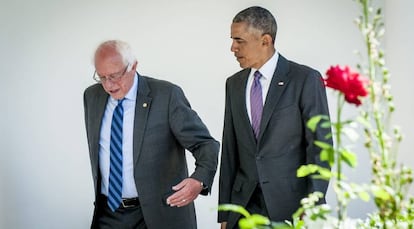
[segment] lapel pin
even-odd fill
[[[143,103],[143,105],[141,105],[145,108],[149,105],[147,103]]]
[[[281,80],[279,83],[278,81],[278,86],[283,86],[284,84],[283,80],[282,82]]]

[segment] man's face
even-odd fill
[[[132,68],[128,72],[128,67],[124,64],[120,55],[113,50],[103,50],[97,53],[95,57],[95,63],[96,73],[98,76],[107,79],[102,81],[103,89],[114,98],[118,100],[124,98],[132,86],[133,84],[136,66],[136,62],[132,64]]]
[[[231,28],[231,33],[232,43],[231,50],[234,54],[240,64],[240,67],[245,68],[260,68],[266,61],[264,56],[266,52],[265,46],[263,44],[262,36],[260,31],[254,28],[248,27],[247,23],[243,22],[236,23],[232,23]]]

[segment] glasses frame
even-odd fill
[[[129,69],[130,64],[127,64],[124,70],[123,70],[121,74],[120,72],[114,73],[108,76],[100,76],[97,72],[96,70],[95,70],[92,78],[98,83],[105,83],[108,81],[112,82],[110,83],[115,83],[119,81],[122,77],[123,76],[127,73],[128,67]]]

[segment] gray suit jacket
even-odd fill
[[[134,124],[133,143],[134,176],[145,221],[148,228],[196,228],[196,222],[194,204],[179,208],[166,205],[166,198],[173,193],[171,187],[188,177],[185,149],[189,149],[196,161],[196,167],[191,177],[203,182],[211,189],[214,176],[216,171],[219,145],[210,135],[206,127],[196,113],[191,108],[181,88],[168,82],[138,75],[139,84],[136,103]],[[85,120],[94,185],[96,195],[100,194],[100,173],[98,160],[99,150],[99,141],[101,122],[109,95],[104,90],[101,84],[95,84],[86,89],[84,93]],[[202,194],[207,194],[209,190]]]
[[[318,129],[316,133],[312,133],[306,126],[306,122],[314,115],[329,114],[324,84],[319,73],[311,68],[289,61],[280,55],[276,69],[272,79],[263,110],[259,138],[256,142],[246,109],[245,92],[250,69],[243,70],[228,78],[226,84],[226,101],[220,177],[219,204],[231,203],[246,206],[256,186],[260,183],[270,218],[274,221],[288,220],[300,205],[300,200],[309,193],[317,190],[326,193],[328,182],[306,178],[296,178],[296,170],[303,164],[314,163],[329,167],[326,163],[321,163],[319,159],[320,149],[313,144],[316,139],[332,144],[331,139],[324,138],[331,129]],[[228,212],[219,212],[218,222],[228,221],[228,229],[237,222],[238,215]]]

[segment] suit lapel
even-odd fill
[[[150,91],[147,80],[143,77],[138,74],[138,87],[136,100],[135,111],[134,125],[133,136],[133,156],[134,164],[136,164],[138,160],[141,149],[143,139],[147,122],[149,112],[151,104],[152,99],[149,95]]]
[[[257,143],[256,142],[252,127],[249,119],[248,114],[246,107],[246,91],[247,83],[250,71],[250,69],[244,69],[246,70],[242,71],[237,79],[238,80],[236,84],[234,90],[235,98],[237,98],[233,101],[235,102],[235,107],[238,109],[234,112],[234,116],[240,116],[241,120],[241,123],[246,124],[244,125],[245,129],[245,132],[248,133],[248,138],[255,144]]]
[[[260,140],[266,127],[268,124],[276,106],[280,98],[288,84],[290,79],[287,75],[289,71],[289,67],[288,62],[281,54],[278,60],[277,66],[270,85],[263,110],[262,118],[260,127],[259,140]]]

